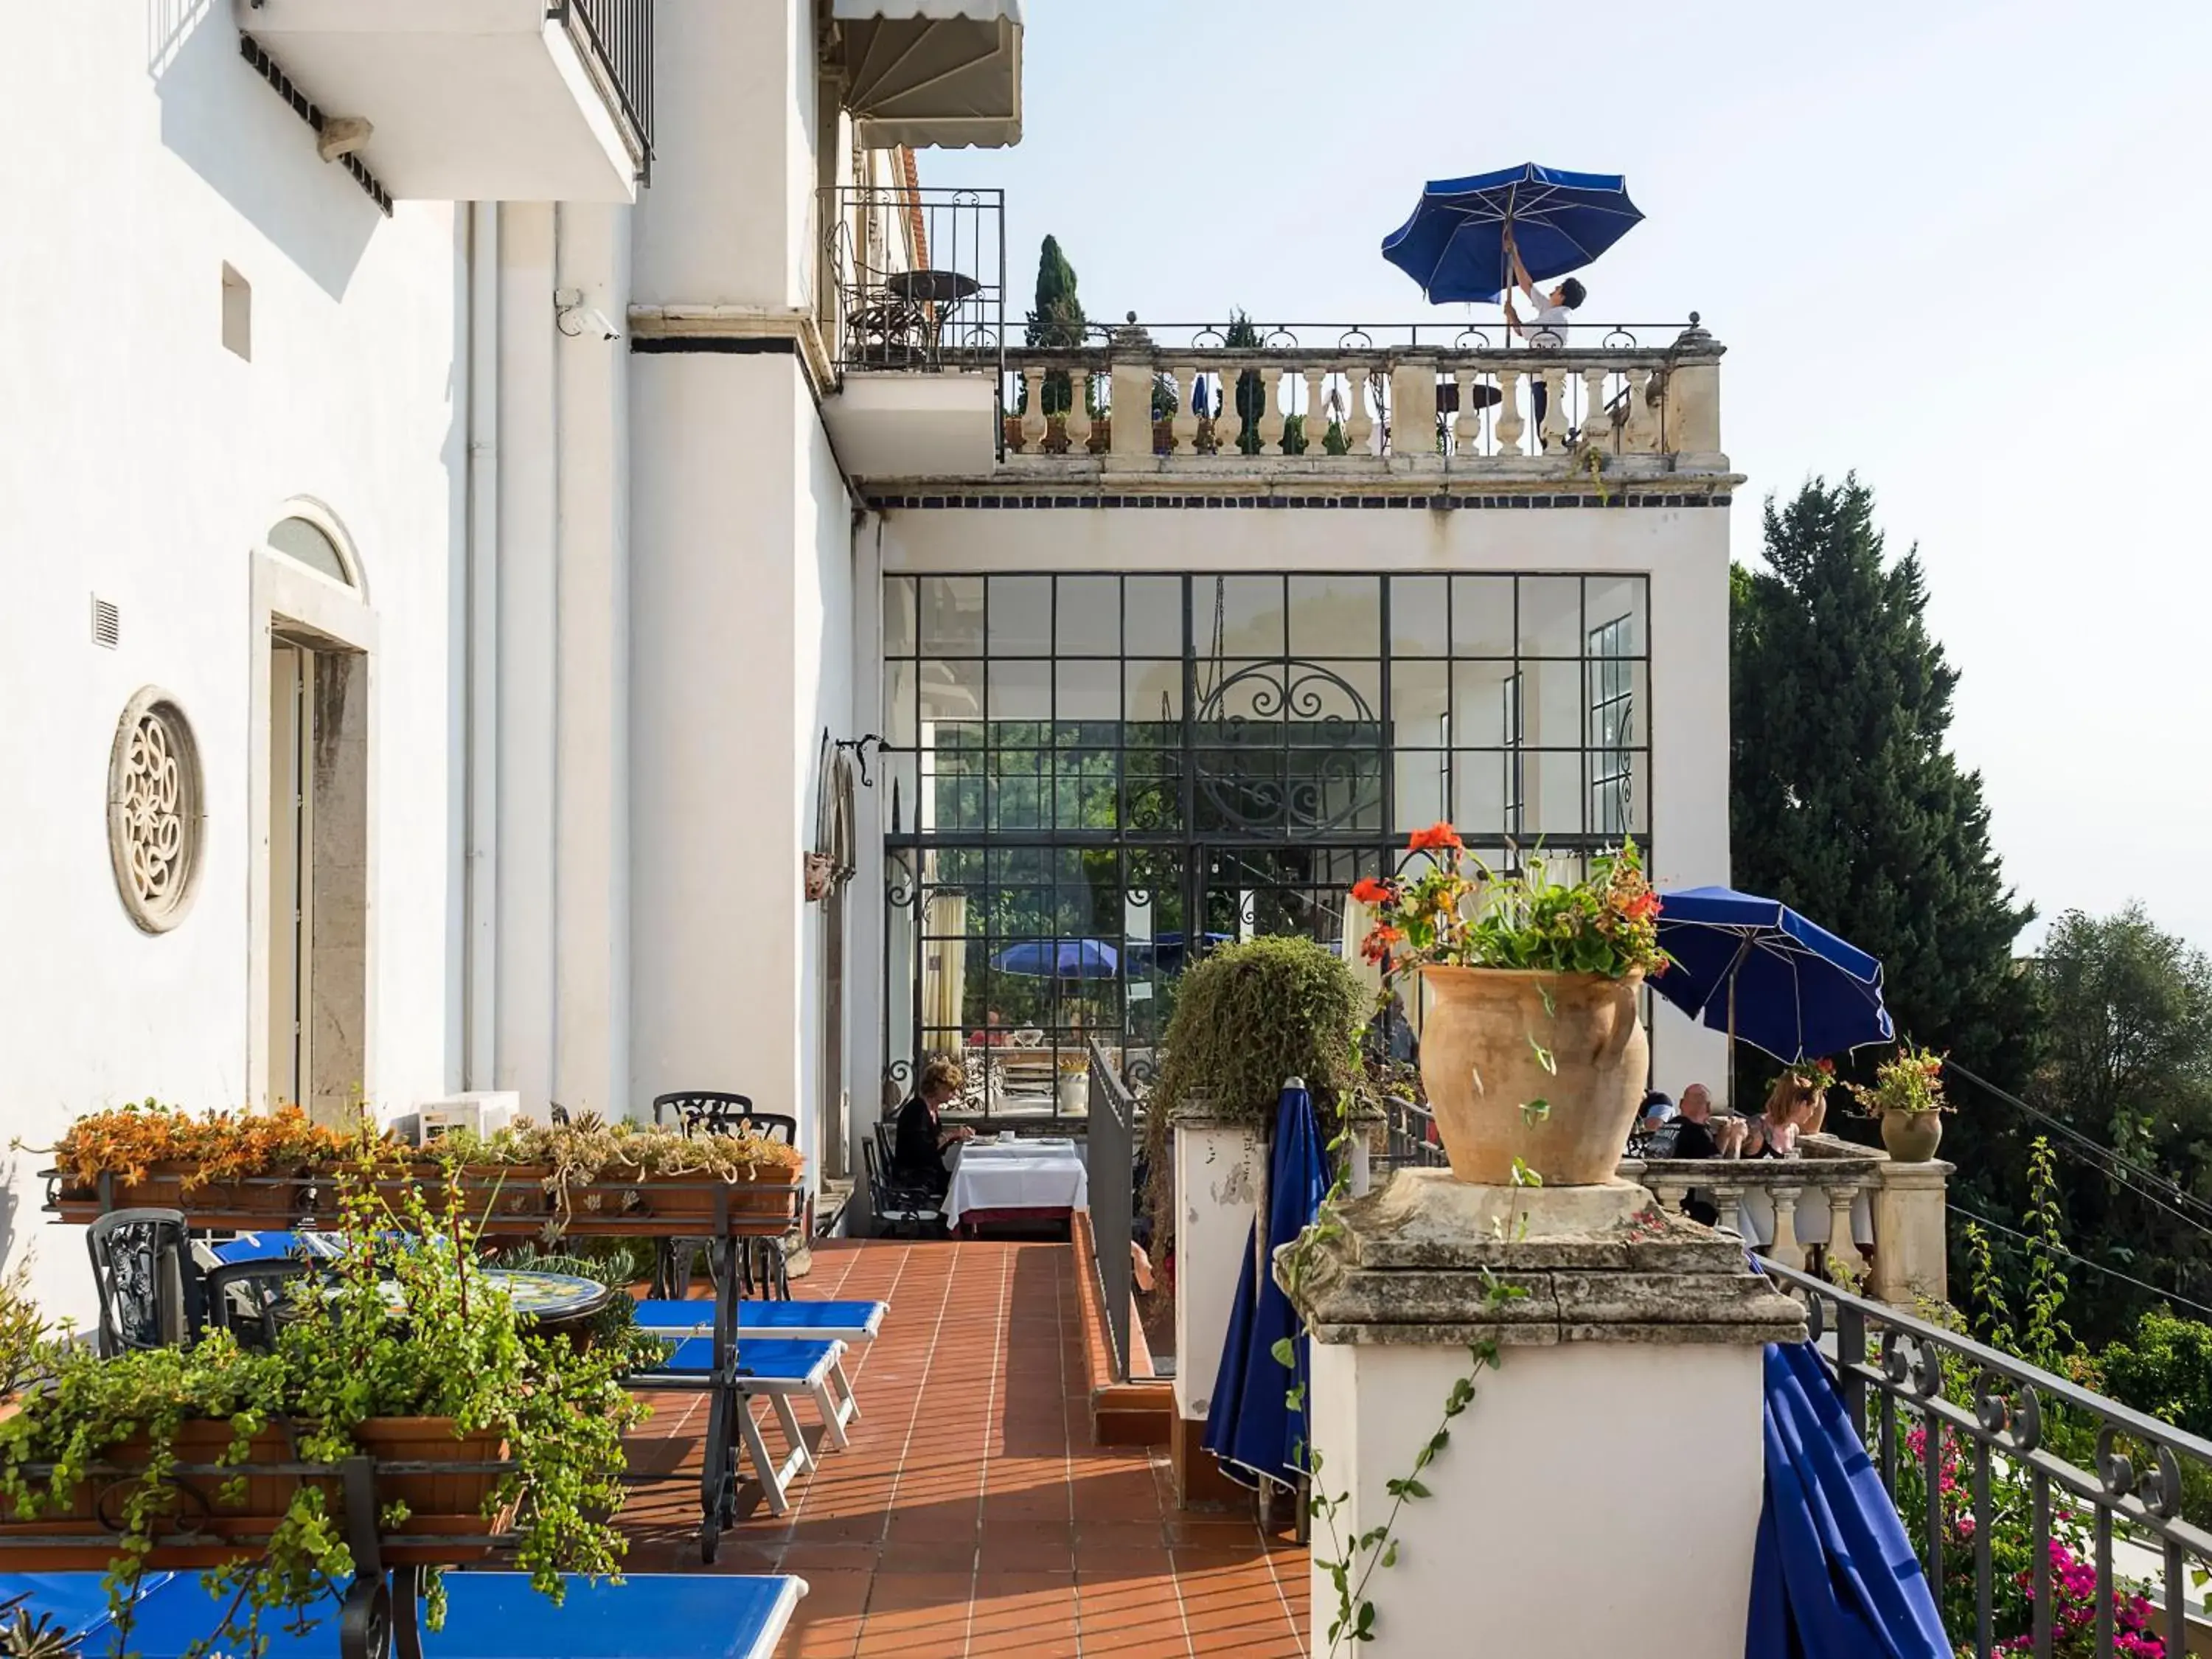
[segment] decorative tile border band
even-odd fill
[[[873,510],[1014,509],[1419,509],[1439,511],[1591,508],[1727,507],[1732,503],[1730,494],[1614,492],[1602,498],[1594,494],[1484,494],[1291,495],[1251,495],[1141,494],[1059,495],[888,495],[870,496],[866,505]]]

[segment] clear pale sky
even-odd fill
[[[1952,747],[1983,775],[2008,876],[2047,918],[2074,906],[2103,913],[2140,896],[2160,925],[2212,949],[2212,492],[2203,486],[2212,425],[2212,6],[2193,0],[2101,5],[1966,0],[1814,7],[1788,0],[1593,1],[1506,12],[1475,0],[1026,0],[1024,140],[1014,150],[925,153],[923,182],[1006,189],[1010,310],[1026,306],[1042,234],[1060,238],[1092,320],[1204,321],[1241,306],[1261,323],[1443,319],[1376,251],[1429,179],[1522,163],[1624,173],[1646,220],[1589,272],[1588,319],[1645,323],[1698,313],[1723,343],[1723,437],[1747,483],[1733,515],[1736,557],[1757,559],[1763,497],[1854,469],[1872,486],[1893,552],[1918,543],[1932,591],[1931,624],[1962,675]]]

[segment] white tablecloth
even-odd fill
[[[1087,1209],[1087,1178],[1085,1165],[1071,1139],[1031,1140],[1008,1144],[975,1139],[958,1146],[943,1212],[949,1224],[957,1226],[967,1212],[1018,1209]]]

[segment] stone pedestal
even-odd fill
[[[1176,1223],[1176,1401],[1179,1418],[1203,1421],[1207,1415],[1244,1255],[1251,1247],[1250,1234],[1261,1186],[1264,1152],[1258,1125],[1187,1113],[1177,1119],[1174,1129]]]
[[[1289,1287],[1313,1335],[1309,1419],[1321,1495],[1345,1499],[1332,1518],[1313,1523],[1310,1652],[1350,1654],[1355,1644],[1328,1639],[1339,1605],[1328,1565],[1351,1553],[1345,1542],[1389,1522],[1390,1492],[1441,1425],[1455,1382],[1471,1373],[1470,1344],[1497,1342],[1500,1365],[1474,1375],[1475,1397],[1421,1479],[1431,1495],[1397,1507],[1395,1565],[1368,1574],[1364,1598],[1374,1605],[1372,1659],[1423,1659],[1439,1654],[1667,1654],[1672,1659],[1735,1659],[1742,1653],[1754,1537],[1763,1493],[1762,1345],[1804,1337],[1802,1311],[1747,1268],[1741,1245],[1659,1212],[1633,1183],[1543,1190],[1462,1186],[1443,1170],[1403,1170],[1378,1194],[1345,1206],[1345,1229]],[[1526,1292],[1503,1304],[1490,1299],[1493,1282]]]
[[[1937,1159],[1918,1164],[1889,1161],[1881,1165],[1881,1183],[1872,1196],[1876,1247],[1869,1287],[1875,1298],[1910,1310],[1923,1298],[1939,1303],[1948,1301],[1946,1209],[1948,1179],[1954,1166]]]

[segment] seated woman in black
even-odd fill
[[[974,1137],[972,1127],[940,1126],[939,1111],[957,1096],[964,1076],[957,1062],[941,1056],[931,1060],[924,1066],[915,1093],[898,1110],[891,1176],[901,1185],[923,1188],[940,1196],[948,1189],[950,1177],[942,1156],[945,1148]]]

